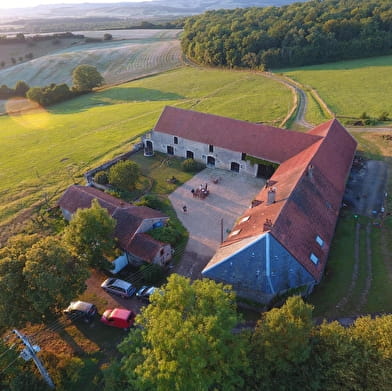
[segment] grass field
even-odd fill
[[[390,91],[392,87],[392,56],[379,57],[333,63],[314,66],[303,67],[298,69],[288,69],[278,71],[306,86],[310,86],[317,90],[323,99],[334,113],[338,116],[358,117],[364,112],[373,117],[377,117],[384,111],[389,112],[392,116],[392,102],[390,98]],[[315,115],[312,108],[306,118],[311,122]]]
[[[245,120],[272,123],[278,122],[285,116],[292,99],[291,92],[278,83],[249,72],[223,71],[185,67],[183,68],[129,83],[77,98],[50,108],[26,115],[0,117],[0,225],[9,222],[19,215],[20,220],[24,219],[31,211],[32,206],[42,201],[44,196],[63,191],[67,186],[74,182],[83,183],[82,174],[88,169],[129,149],[131,144],[139,140],[140,135],[153,127],[166,104],[213,113]],[[5,237],[15,228],[9,224],[7,230],[4,226],[2,232]]]

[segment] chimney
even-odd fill
[[[268,205],[272,204],[276,202],[276,188],[274,187],[272,188],[271,186],[268,191],[267,203]]]
[[[272,221],[271,219],[266,219],[263,225],[263,232],[267,231],[272,229],[273,226]]]
[[[307,171],[308,177],[311,179],[313,179],[313,174],[314,166],[311,164],[309,164]]]

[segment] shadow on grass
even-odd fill
[[[114,87],[105,90],[94,92],[74,98],[68,101],[57,104],[47,109],[54,114],[71,114],[78,112],[85,111],[93,107],[106,106],[122,103],[133,102],[158,101],[175,100],[184,99],[185,97],[176,93],[168,92],[152,89],[125,87]]]

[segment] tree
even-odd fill
[[[26,253],[26,261],[23,271],[23,276],[26,282],[27,287],[26,292],[31,302],[33,309],[38,313],[43,314],[52,313],[64,307],[76,296],[83,292],[86,289],[85,282],[89,274],[87,264],[82,261],[78,261],[73,258],[66,248],[63,247],[57,238],[51,237],[46,237],[35,244]]]
[[[250,384],[258,385],[262,390],[292,390],[303,389],[308,379],[299,376],[311,353],[311,346],[310,339],[313,326],[312,317],[312,306],[304,303],[300,296],[294,296],[289,298],[281,308],[275,308],[263,314],[255,329],[251,342],[250,362],[252,363],[252,373],[248,380]]]
[[[135,185],[140,173],[140,169],[138,165],[134,162],[129,160],[123,160],[125,161],[120,161],[114,165],[109,169],[109,183],[118,188],[126,191],[135,189]]]
[[[21,80],[20,80],[16,83],[15,88],[15,95],[21,97],[25,97],[27,92],[30,88],[30,86],[25,82]]]
[[[86,92],[90,91],[95,87],[97,87],[103,84],[104,79],[95,67],[89,65],[83,64],[78,66],[74,69],[72,73],[73,85],[76,90],[82,92]]]
[[[144,389],[161,391],[172,390],[207,390],[211,389],[232,390],[241,389],[243,385],[241,370],[247,367],[245,340],[241,334],[233,334],[232,329],[240,322],[236,310],[235,295],[230,287],[206,279],[194,281],[191,285],[190,279],[172,273],[168,279],[168,283],[159,291],[152,294],[150,306],[145,307],[135,321],[141,327],[130,334],[119,347],[124,356],[122,360],[124,372],[132,389]]]
[[[85,289],[85,281],[88,276],[88,270],[87,265],[72,258],[71,254],[62,246],[58,238],[52,237],[42,238],[37,235],[17,235],[9,240],[4,248],[0,249],[0,326],[10,326],[15,327],[23,324],[27,321],[33,322],[42,320],[42,316],[56,312],[59,308],[63,308],[69,301]]]
[[[74,256],[86,262],[93,267],[109,267],[110,265],[104,256],[113,254],[115,244],[114,237],[114,233],[116,222],[109,214],[108,211],[100,206],[97,200],[93,200],[91,208],[85,209],[78,209],[74,215],[69,225],[64,231],[64,241]]]

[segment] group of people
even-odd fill
[[[206,183],[205,185],[201,184],[197,189],[192,189],[191,192],[194,198],[195,197],[196,197],[204,199],[209,193],[208,188],[208,184]]]

